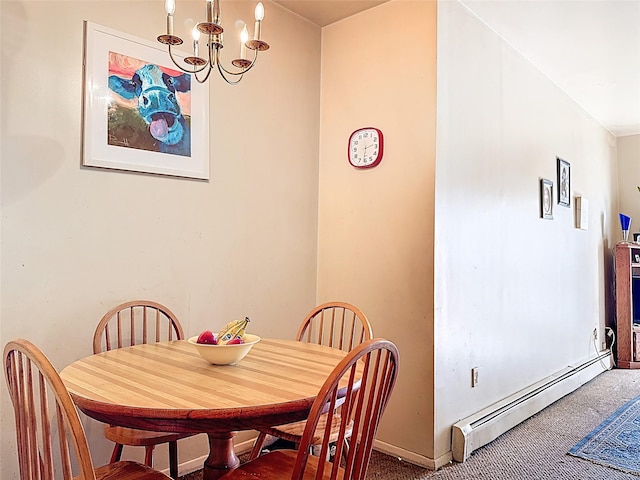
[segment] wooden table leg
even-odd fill
[[[221,433],[208,433],[210,451],[209,455],[204,464],[203,475],[203,480],[217,480],[223,475],[238,466],[240,462],[235,453],[233,439],[235,432],[225,432]]]

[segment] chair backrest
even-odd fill
[[[134,300],[116,306],[103,316],[96,328],[93,339],[93,353],[97,353],[127,346],[173,340],[183,340],[183,329],[175,315],[165,306],[156,302],[145,300]]]
[[[4,349],[5,375],[15,414],[18,460],[21,480],[69,480],[74,479],[95,480],[95,473],[87,440],[74,403],[58,373],[45,355],[32,343],[22,338],[7,343]]]
[[[376,338],[364,342],[354,348],[337,366],[325,382],[312,406],[299,447],[291,480],[302,480],[303,478],[364,480],[367,470],[379,422],[394,388],[398,373],[399,359],[397,347],[390,341],[380,338]],[[324,415],[328,416],[325,429],[321,433],[323,437],[320,459],[328,459],[329,438],[334,420],[338,421],[340,434],[335,445],[334,459],[342,458],[346,440],[345,435],[348,426],[352,423],[352,432],[346,460],[330,462],[319,461],[315,477],[304,477],[314,436],[318,436],[317,428],[320,420]],[[340,410],[336,410],[335,406],[340,402],[346,388],[346,398]],[[325,405],[330,405],[328,412]]]
[[[366,316],[360,309],[346,302],[328,302],[317,306],[304,318],[297,335],[297,340],[309,343],[315,343],[341,349],[348,352],[364,341],[372,338],[373,334],[371,326]]]

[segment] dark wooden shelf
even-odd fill
[[[640,324],[634,324],[634,296],[640,310],[640,262],[636,262],[636,255],[640,255],[640,245],[633,243],[618,243],[615,248],[615,281],[616,303],[616,348],[617,364],[619,368],[625,368],[636,369],[640,368]],[[638,283],[634,292],[634,278]],[[640,311],[635,313],[640,316]]]

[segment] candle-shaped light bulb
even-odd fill
[[[240,58],[245,60],[246,56],[246,43],[248,40],[249,36],[247,28],[245,24],[242,30],[241,35],[241,43]]]
[[[262,3],[263,2],[258,2],[255,9],[255,20],[258,21],[262,21],[264,18],[264,7]]]
[[[255,18],[254,39],[259,41],[261,33],[261,23],[264,17],[264,7],[261,1],[257,3],[255,10]]]
[[[165,4],[165,8],[167,15],[174,15],[175,11],[175,0],[166,0]]]
[[[166,0],[165,4],[165,8],[167,15],[167,34],[169,35],[173,35],[173,15],[175,11],[175,0]]]
[[[198,57],[198,44],[200,36],[200,32],[197,27],[197,25],[192,29],[193,43],[194,57]]]

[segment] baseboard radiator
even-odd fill
[[[611,367],[612,359],[610,349],[601,352],[596,356],[577,366],[570,366],[511,396],[481,411],[454,424],[452,428],[452,455],[454,460],[458,462],[464,462],[473,451],[487,444],[515,426],[579,387]]]

